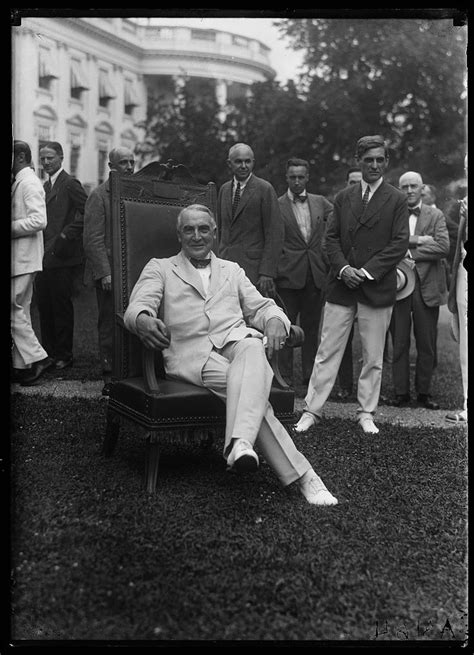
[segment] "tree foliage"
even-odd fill
[[[302,79],[308,105],[323,129],[324,142],[334,159],[346,163],[352,160],[355,140],[365,134],[382,133],[391,147],[392,167],[418,170],[431,180],[444,181],[461,175],[466,145],[466,87],[466,28],[453,26],[452,19],[305,19],[279,22],[280,31],[288,36],[296,49],[303,49],[306,72]]]
[[[253,84],[252,93],[228,106],[224,115],[215,98],[215,89],[212,82],[197,96],[187,84],[180,87],[172,104],[152,95],[149,102],[146,144],[151,155],[161,160],[172,158],[188,166],[200,181],[221,184],[230,176],[225,163],[229,146],[237,142],[246,142],[253,148],[256,159],[255,172],[273,183],[279,194],[285,189],[285,162],[291,156],[303,157],[311,163],[311,175],[308,189],[330,196],[344,184],[346,169],[354,163],[355,142],[361,135],[381,133],[387,141],[392,156],[387,178],[396,184],[402,170],[419,170],[426,181],[441,186],[462,176],[466,142],[466,27],[455,27],[450,19],[291,19],[277,22],[279,28],[304,55],[304,72],[299,79],[283,86],[274,81]]]

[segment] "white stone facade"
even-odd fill
[[[235,97],[246,92],[253,82],[271,79],[276,75],[269,63],[269,48],[259,41],[220,30],[198,29],[177,25],[163,27],[138,23],[130,19],[114,18],[66,18],[28,17],[22,19],[21,25],[12,27],[12,98],[13,138],[27,141],[32,149],[36,170],[42,178],[38,155],[40,143],[49,140],[60,141],[64,150],[64,167],[90,190],[108,176],[107,157],[110,149],[120,145],[133,147],[143,139],[142,125],[146,119],[147,89],[162,89],[164,94],[172,94],[177,80],[185,78],[213,80],[218,101],[223,107]]]

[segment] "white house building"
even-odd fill
[[[236,97],[247,92],[251,83],[271,79],[276,75],[269,62],[269,48],[258,40],[221,30],[186,27],[177,17],[175,25],[152,24],[146,20],[129,18],[23,17],[20,25],[12,27],[12,124],[13,138],[27,141],[31,146],[38,175],[43,176],[38,156],[40,146],[47,140],[59,141],[65,150],[64,167],[89,189],[103,181],[108,174],[108,153],[113,147],[128,146],[132,148],[144,138],[142,124],[146,121],[147,97],[150,92],[172,97],[177,84],[183,78],[190,79],[197,94],[201,83],[214,83],[217,100],[223,108]]]

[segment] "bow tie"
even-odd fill
[[[414,215],[418,217],[419,216],[421,212],[421,208],[419,207],[415,207],[415,208],[408,210],[410,211],[410,215]]]
[[[210,258],[208,259],[200,259],[190,258],[190,260],[192,264],[195,268],[203,268],[207,267],[210,263]]]
[[[303,203],[306,202],[307,198],[307,196],[305,195],[301,195],[293,194],[294,202],[299,202]]]

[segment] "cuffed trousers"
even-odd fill
[[[312,467],[304,455],[298,451],[286,429],[275,416],[269,398],[273,375],[272,369],[267,360],[262,340],[251,337],[227,344],[223,349],[212,351],[202,371],[203,385],[226,402],[226,428],[225,433],[224,458],[229,454],[232,438],[244,438],[256,446],[275,473],[284,487],[298,479]]]
[[[343,356],[356,315],[358,322],[362,351],[363,365],[358,379],[357,396],[359,405],[357,413],[372,415],[378,406],[382,377],[383,355],[386,335],[389,325],[393,307],[373,307],[360,303],[356,305],[345,306],[327,302],[325,306],[322,334],[305,400],[305,410],[322,417],[322,409],[334,386]]]
[[[393,347],[392,367],[394,390],[396,395],[410,394],[410,348],[412,323],[416,344],[415,389],[418,394],[430,395],[431,381],[436,364],[437,333],[439,314],[439,306],[431,307],[426,305],[421,294],[419,281],[417,280],[413,293],[395,304],[390,325]]]

